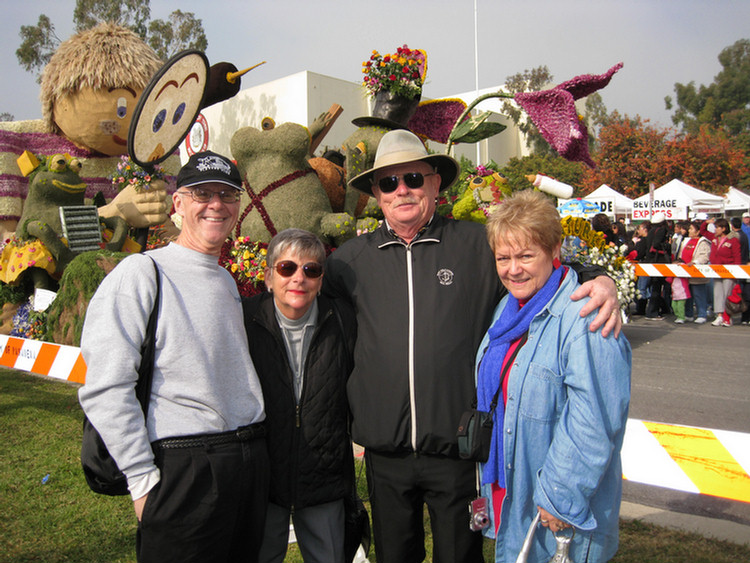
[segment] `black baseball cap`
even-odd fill
[[[176,182],[177,188],[195,186],[207,183],[221,183],[232,187],[243,192],[241,176],[237,167],[230,159],[211,151],[204,151],[191,156],[188,161],[179,171]]]

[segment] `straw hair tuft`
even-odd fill
[[[128,86],[142,91],[163,64],[156,54],[138,35],[126,28],[112,23],[101,23],[94,28],[78,33],[62,43],[52,57],[42,74],[40,99],[42,103],[43,118],[50,132],[61,133],[53,121],[53,107],[56,101],[66,95],[78,92],[81,88],[104,89]]]

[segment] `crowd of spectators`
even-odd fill
[[[717,265],[750,264],[749,238],[750,234],[750,213],[746,212],[740,217],[709,217],[700,213],[691,221],[668,221],[662,213],[655,213],[651,219],[639,223],[629,231],[621,221],[611,222],[605,214],[598,214],[591,219],[592,228],[603,233],[608,243],[626,247],[625,253],[631,261],[642,263],[673,263],[693,265]],[[713,315],[712,326],[728,327],[739,320],[740,325],[750,326],[750,280],[714,278],[689,278],[639,277],[636,283],[640,294],[629,313],[651,320],[663,320],[668,316],[673,316],[676,324],[690,322],[704,325]],[[741,311],[743,303],[747,304],[746,311]]]

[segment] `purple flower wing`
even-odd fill
[[[569,160],[583,162],[591,166],[595,166],[589,155],[588,148],[588,135],[586,127],[579,118],[572,94],[568,91],[555,88],[551,90],[515,94],[514,99],[527,113],[546,141],[563,157]]]
[[[466,108],[465,102],[457,99],[443,99],[424,102],[419,105],[407,125],[408,129],[420,136],[442,143],[447,143],[450,134],[456,121]]]
[[[595,75],[588,74],[577,76],[572,79],[558,85],[553,89],[561,89],[570,93],[575,100],[582,98],[608,85],[612,76],[623,66],[622,62],[610,68],[605,74]]]

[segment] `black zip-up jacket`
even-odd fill
[[[456,221],[436,215],[423,233],[408,245],[388,232],[385,226],[347,242],[331,254],[327,262],[323,291],[350,300],[357,314],[358,334],[355,350],[355,366],[347,385],[352,421],[352,435],[355,442],[379,452],[398,452],[411,451],[457,457],[456,429],[462,412],[471,407],[475,391],[473,371],[474,357],[500,296],[500,285],[483,225]]]
[[[266,414],[267,439],[271,468],[270,500],[277,505],[292,509],[311,506],[344,498],[351,489],[352,461],[348,431],[348,409],[346,397],[346,380],[352,365],[351,355],[356,337],[356,326],[353,313],[347,303],[337,303],[338,319],[331,298],[318,297],[318,320],[306,359],[302,393],[299,405],[295,399],[292,372],[282,334],[276,319],[272,294],[266,293],[242,300],[250,352],[263,389]]]

